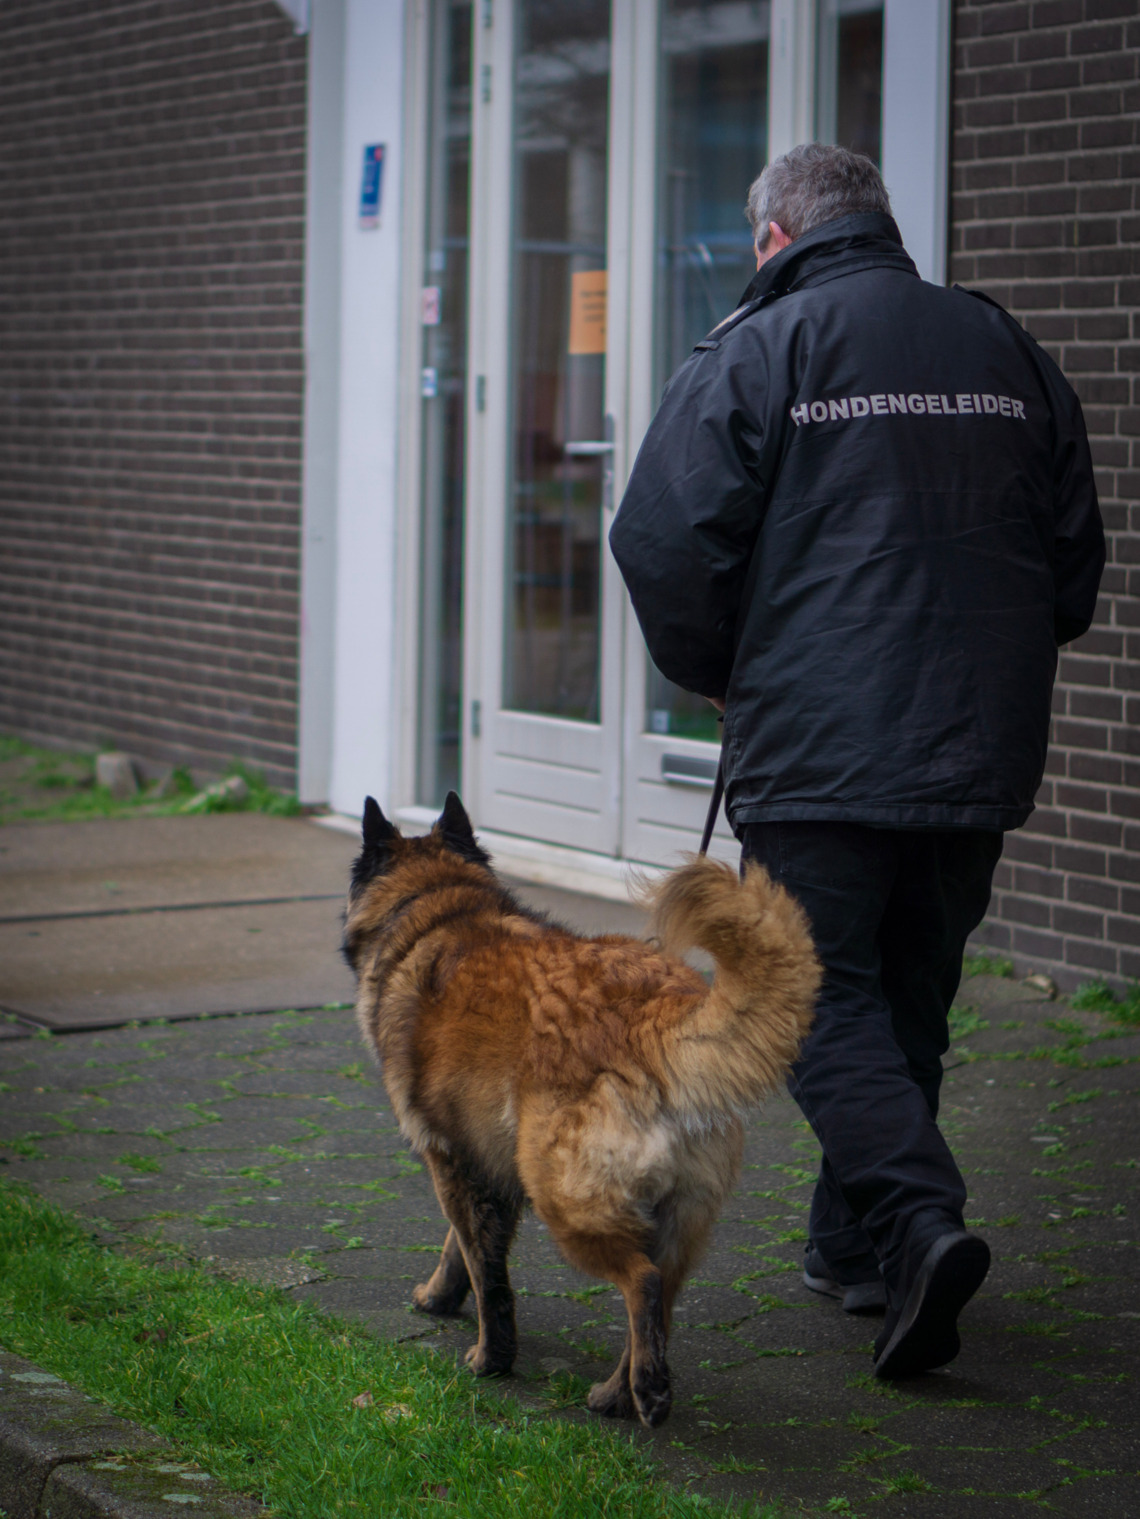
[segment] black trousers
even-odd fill
[[[745,860],[757,860],[801,902],[808,914],[825,975],[814,1024],[788,1086],[822,1146],[823,1159],[811,1209],[810,1238],[830,1266],[857,1281],[878,1263],[889,1288],[895,1285],[907,1228],[916,1213],[934,1208],[960,1228],[967,1189],[937,1123],[942,1057],[949,1045],[947,1014],[958,987],[965,941],[985,913],[1004,836],[985,830],[905,830],[825,822],[797,821],[745,825],[739,831]]]

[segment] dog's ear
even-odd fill
[[[477,842],[470,820],[458,795],[450,790],[445,800],[443,811],[435,826],[447,848],[474,863],[490,866],[490,858]]]
[[[366,796],[364,804],[362,822],[362,837],[364,850],[375,849],[387,846],[393,838],[398,837],[398,830],[387,820],[378,804],[372,796]]]
[[[387,865],[393,841],[400,838],[399,832],[391,822],[387,820],[377,802],[370,796],[365,799],[362,821],[362,850],[352,867],[352,890],[357,890],[373,877],[381,872]]]

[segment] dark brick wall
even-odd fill
[[[1029,3],[956,0],[952,148],[952,277],[983,289],[1009,308],[1058,361],[1083,399],[1110,550],[1096,623],[1090,633],[1061,652],[1050,763],[1036,812],[1023,830],[1009,836],[989,919],[979,937],[1029,963],[1052,968],[1065,986],[1095,976],[1140,977],[1140,197],[1140,12],[1136,0],[1033,0]]]
[[[0,728],[61,743],[120,745],[143,757],[219,768],[230,756],[247,758],[280,783],[294,779],[297,688],[306,44],[272,0],[3,0],[0,20]]]

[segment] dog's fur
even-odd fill
[[[590,1390],[591,1409],[657,1426],[667,1415],[671,1399],[665,1348],[675,1295],[701,1252],[740,1165],[743,1113],[782,1080],[809,1026],[820,976],[802,909],[756,865],[742,880],[726,865],[697,857],[649,889],[659,934],[669,953],[625,936],[582,939],[521,907],[496,878],[457,796],[451,792],[436,827],[425,837],[404,839],[369,797],[346,913],[344,951],[358,978],[357,1020],[376,1056],[401,1129],[428,1167],[450,1229],[433,1277],[413,1291],[414,1304],[428,1313],[455,1314],[473,1289],[480,1334],[466,1361],[477,1375],[509,1372],[518,1346],[506,1260],[522,1205],[528,1199],[571,1265],[617,1284],[627,1304],[629,1329],[621,1361],[609,1379]],[[694,944],[706,950],[717,965],[712,986],[675,954]]]

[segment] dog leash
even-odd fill
[[[700,846],[699,853],[702,857],[707,854],[713,831],[716,823],[724,793],[723,764],[723,754],[718,759],[718,763],[711,801],[705,823]]]

